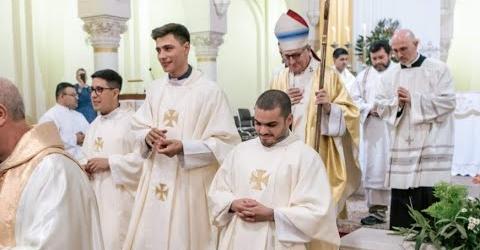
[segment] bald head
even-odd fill
[[[412,42],[417,40],[414,34],[411,30],[407,29],[399,29],[395,31],[392,37],[392,42],[395,40],[403,40],[412,41]]]
[[[410,65],[417,56],[417,51],[419,42],[412,31],[408,29],[400,29],[395,31],[391,39],[390,43],[395,57],[399,60],[401,64],[406,65]]]
[[[23,101],[21,96],[16,86],[9,80],[5,78],[0,77],[0,103],[6,110],[6,111],[13,121],[25,120],[25,109]]]

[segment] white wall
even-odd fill
[[[401,28],[408,28],[412,30],[420,40],[420,49],[425,49],[428,43],[432,43],[433,47],[438,49],[440,46],[440,0],[356,0],[353,3],[353,31],[354,37],[353,41],[356,41],[357,37],[363,34],[363,25],[365,24],[367,28],[367,34],[374,28],[379,20],[385,18],[391,18],[399,21]],[[440,56],[437,52],[436,57]]]

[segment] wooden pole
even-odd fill
[[[319,90],[323,89],[324,85],[325,78],[326,60],[327,56],[326,55],[328,43],[328,28],[329,18],[330,0],[325,0],[324,9],[324,13],[323,18],[324,16],[323,30],[321,46],[321,60],[319,86]],[[322,106],[321,104],[317,105],[317,110],[316,127],[314,145],[315,150],[319,151],[319,147],[321,135],[321,126]]]

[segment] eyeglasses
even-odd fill
[[[281,52],[283,58],[287,61],[291,59],[296,60],[298,60],[303,53],[308,47],[304,47],[299,50],[295,51],[291,51],[286,53],[285,52]]]
[[[102,94],[104,90],[109,89],[114,89],[116,88],[102,87],[91,87],[91,90],[97,94],[97,95],[101,95]]]

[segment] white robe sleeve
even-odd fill
[[[274,217],[275,221],[276,233],[278,240],[282,242],[299,243],[307,243],[311,241],[311,237],[307,236],[294,225],[289,219],[278,210],[274,210]]]
[[[177,155],[180,162],[180,166],[188,169],[192,169],[196,168],[210,165],[216,161],[215,157],[213,153],[208,146],[199,140],[186,140],[182,141],[183,145],[183,154]]]
[[[359,109],[360,113],[360,122],[363,123],[365,122],[373,106],[373,104],[367,102],[363,96],[362,95],[362,91],[361,86],[364,76],[365,72],[364,70],[363,74],[359,74],[356,79],[351,88],[349,92],[350,92],[352,99],[355,103]]]
[[[288,206],[278,207],[274,210],[277,215],[284,216],[287,220],[280,219],[280,222],[275,221],[277,227],[279,224],[284,230],[276,232],[277,238],[281,238],[287,240],[295,240],[302,241],[307,239],[325,242],[334,245],[339,245],[339,237],[336,225],[336,216],[334,207],[335,205],[332,196],[325,168],[317,153],[313,152],[303,155],[299,164],[300,166],[299,179],[294,185],[290,197]]]
[[[98,212],[95,196],[85,175],[74,162],[62,155],[54,154],[47,156],[41,161],[32,174],[22,194],[17,212],[17,218],[15,231],[16,245],[15,250],[38,250],[42,249],[57,250],[96,250],[103,249],[103,244]]]
[[[343,111],[341,109],[337,104],[333,103],[331,103],[331,107],[330,114],[326,114],[326,112],[322,112],[321,127],[321,134],[326,136],[339,137],[344,135],[346,131],[346,127],[345,120],[343,115]]]
[[[396,93],[396,89],[392,88],[392,84],[387,83],[382,76],[380,84],[377,84],[377,91],[376,93],[374,107],[379,115],[380,118],[387,122],[388,125],[395,127],[398,125],[399,121],[403,116],[403,112],[400,108],[398,99]]]
[[[219,170],[217,172],[212,182],[208,195],[210,216],[212,221],[212,224],[217,227],[222,227],[228,224],[235,214],[230,212],[231,203],[236,199],[233,193],[232,188],[233,182],[232,178],[231,171],[233,167],[234,158],[234,154],[232,151],[226,158]]]
[[[128,133],[123,141],[123,143],[127,144],[125,148],[128,153],[124,154],[115,154],[108,157],[108,160],[112,177],[114,183],[125,186],[129,191],[134,193],[137,189],[141,174],[144,159],[142,157],[138,149],[140,148],[139,143],[135,138],[135,137],[132,133]]]
[[[155,127],[152,108],[151,103],[151,96],[150,98],[151,93],[147,92],[145,100],[141,106],[133,116],[132,119],[132,129],[136,141],[136,145],[138,145],[140,154],[144,159],[149,158],[152,152],[150,147],[146,143],[145,139],[150,129]]]
[[[412,120],[414,124],[444,122],[452,112],[454,112],[456,104],[456,99],[452,76],[446,66],[442,66],[441,70],[435,73],[439,74],[438,78],[438,82],[434,87],[432,93],[411,93],[411,104]]]

